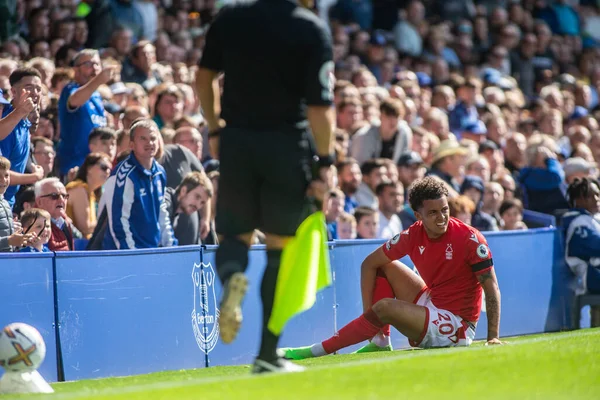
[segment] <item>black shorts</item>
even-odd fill
[[[311,163],[312,149],[309,133],[298,131],[259,131],[234,128],[225,128],[220,134],[220,177],[218,187],[216,226],[217,233],[228,236],[251,232],[256,228],[265,233],[286,236],[293,236],[301,222],[309,215],[310,205],[305,193],[311,179]]]

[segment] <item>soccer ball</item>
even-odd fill
[[[6,371],[17,372],[35,371],[40,366],[44,359],[46,354],[46,347],[42,337],[38,330],[31,326],[23,323],[12,323],[4,328],[0,333],[0,364]]]

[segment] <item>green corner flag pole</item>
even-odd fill
[[[284,248],[282,254],[280,268],[277,280],[274,304],[268,327],[270,331],[276,335],[280,335],[286,323],[295,315],[311,308],[316,300],[316,292],[331,284],[331,271],[327,243],[327,234],[324,213],[316,212],[303,221],[297,231],[295,236]]]

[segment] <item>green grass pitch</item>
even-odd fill
[[[484,346],[481,341],[469,348],[401,351],[353,355],[336,355],[300,362],[308,368],[304,373],[251,376],[249,366],[222,367],[194,370],[165,372],[139,376],[60,383],[52,385],[57,392],[52,395],[27,396],[27,398],[60,400],[73,399],[126,399],[130,400],[187,399],[311,399],[387,399],[511,399],[600,399],[600,329],[588,329],[579,331],[510,338],[506,346]],[[1,400],[19,398],[25,396],[0,396]]]

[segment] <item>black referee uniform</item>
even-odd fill
[[[307,106],[331,106],[333,99],[333,67],[331,38],[327,26],[310,11],[291,0],[257,0],[242,2],[224,7],[215,18],[207,34],[200,67],[206,70],[224,72],[224,87],[221,102],[221,118],[227,124],[219,133],[220,176],[216,215],[217,233],[223,235],[216,259],[219,276],[225,285],[225,293],[221,305],[223,318],[229,297],[239,296],[228,291],[245,291],[245,281],[236,279],[246,268],[248,260],[247,247],[237,236],[259,229],[269,235],[294,236],[299,225],[308,215],[309,209],[306,191],[312,179],[313,146],[306,111]],[[267,249],[267,265],[261,287],[263,306],[263,333],[260,351],[254,366],[254,372],[285,370],[287,365],[276,353],[278,338],[268,330],[267,325],[271,312],[280,260],[281,250]]]

